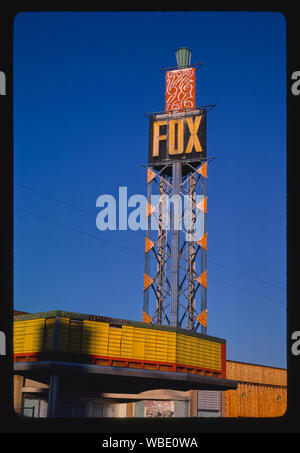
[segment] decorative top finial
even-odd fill
[[[186,68],[189,67],[191,58],[191,50],[185,47],[181,47],[177,49],[176,53],[176,57],[177,61],[178,69]]]

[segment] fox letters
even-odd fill
[[[149,163],[152,163],[167,160],[182,160],[206,157],[206,114],[195,114],[174,118],[162,118],[154,117],[150,118],[149,145]]]

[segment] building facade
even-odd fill
[[[62,400],[60,410],[61,415],[69,417],[279,417],[285,414],[287,407],[287,373],[286,369],[258,365],[231,361],[227,360],[227,377],[238,382],[237,389],[224,391],[195,390],[181,391],[162,389],[146,391],[139,394],[117,393],[100,394],[98,398],[85,395],[72,395]],[[26,378],[16,374],[14,378],[14,406],[17,414],[30,417],[47,417],[49,385]]]

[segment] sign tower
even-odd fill
[[[195,81],[196,69],[201,63],[190,65],[191,54],[190,50],[182,47],[176,51],[177,67],[165,69],[165,111],[144,115],[149,118],[149,150],[147,170],[147,228],[145,242],[143,321],[156,324],[169,325],[195,331],[200,327],[202,333],[206,334],[207,330],[207,233],[206,226],[207,204],[207,167],[212,158],[207,157],[206,136],[207,113],[214,105],[196,107],[195,96]]]

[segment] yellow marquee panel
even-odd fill
[[[69,327],[70,319],[61,317],[59,319],[59,329],[57,346],[59,351],[68,351],[69,339]],[[53,324],[51,324],[51,328],[55,328]],[[55,319],[54,322],[55,324]]]
[[[58,339],[57,346],[59,351],[112,358],[117,357],[126,360],[136,360],[149,362],[149,366],[155,367],[157,363],[177,364],[183,366],[217,370],[221,371],[221,342],[211,340],[187,334],[157,328],[127,325],[112,326],[108,322],[72,320],[66,317],[53,318],[14,322],[14,354],[31,353],[46,351],[53,351],[55,344],[55,334],[58,325]]]
[[[39,319],[22,322],[17,325],[17,323],[14,323],[14,335],[15,353],[39,352],[43,346],[44,334],[45,318],[41,318]]]
[[[52,351],[54,347],[54,332],[55,322],[55,318],[45,319],[45,331],[44,350],[47,351]]]

